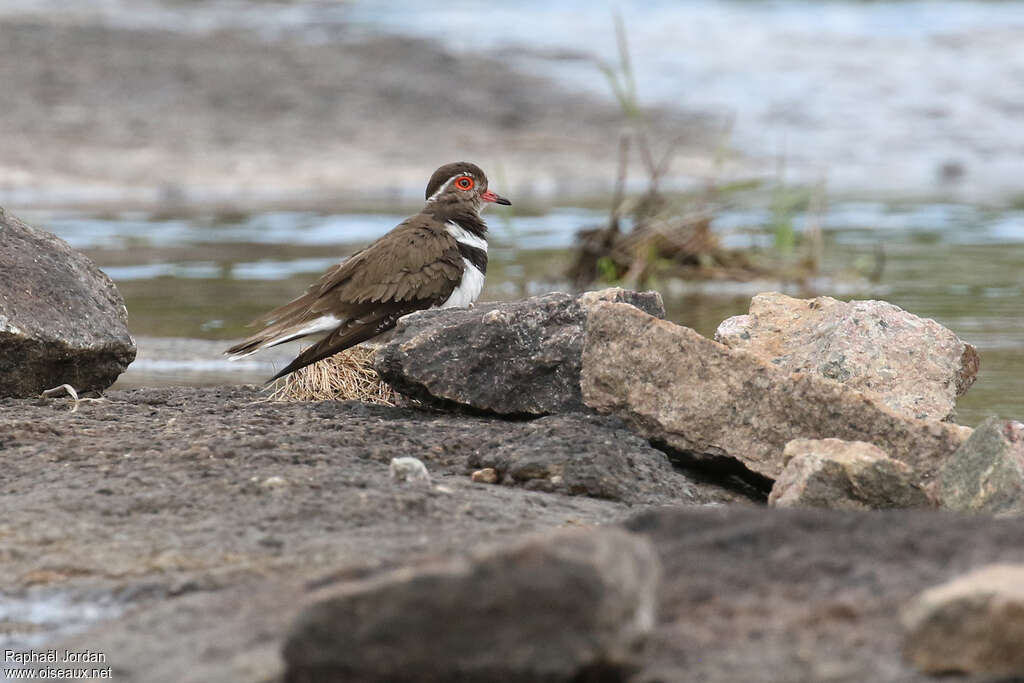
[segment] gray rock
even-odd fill
[[[576,296],[557,292],[517,302],[479,305],[474,308],[428,311],[407,316],[399,322],[394,337],[379,349],[374,364],[381,377],[400,392],[430,404],[446,406],[456,405],[503,415],[540,415],[584,410],[579,387],[580,360],[583,344],[583,330],[588,309],[601,300],[628,303],[661,318],[665,310],[658,292],[636,292],[619,289],[610,289]]]
[[[718,328],[715,339],[731,348],[750,352],[789,372],[808,373],[839,382],[879,400],[899,414],[918,419],[953,419],[956,397],[965,394],[975,380],[979,369],[979,359],[976,349],[933,320],[920,318],[884,301],[840,301],[826,296],[804,301],[773,292],[753,297],[748,314],[727,319]]]
[[[498,483],[543,491],[613,500],[636,504],[700,504],[716,502],[732,502],[746,499],[715,484],[695,481],[673,468],[667,456],[627,430],[617,421],[593,415],[560,415],[540,418],[513,430],[499,430],[470,457],[468,463],[473,469],[489,468],[496,474]]]
[[[137,348],[126,326],[127,316],[123,300],[111,280],[88,259],[51,234],[33,228],[0,209],[0,397],[35,397],[45,390],[64,384],[72,385],[79,393],[103,390],[110,386],[134,359]]]
[[[836,438],[873,443],[915,470],[919,484],[929,479],[971,432],[968,428],[937,421],[923,421],[906,418],[846,386],[807,373],[791,374],[753,355],[729,349],[689,329],[650,316],[633,307],[614,303],[599,303],[591,309],[587,325],[581,382],[585,404],[600,412],[617,415],[642,436],[698,459],[734,458],[756,473],[775,479],[782,471],[784,445],[795,438]]]
[[[974,430],[971,436],[953,455],[941,470],[939,481],[939,496],[943,506],[956,511],[1008,515],[1024,514],[1024,423],[991,417]]]
[[[905,609],[902,616],[907,632],[903,653],[919,670],[932,674],[956,672],[1005,676],[1024,676],[1024,564],[999,564],[987,566],[923,592]]]
[[[659,564],[651,546],[641,538],[619,530],[560,531],[520,541],[510,547],[480,551],[460,559],[398,570],[385,575],[325,589],[295,622],[284,645],[287,683],[308,683],[346,680],[404,682],[621,680],[633,666],[638,649],[654,626]]]
[[[778,507],[810,507],[840,509],[876,509],[930,507],[931,500],[922,488],[914,483],[914,473],[906,464],[889,458],[883,450],[869,443],[844,441],[837,439],[798,439],[787,443],[783,456],[785,467],[775,483],[769,496],[769,504]]]

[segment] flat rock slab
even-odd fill
[[[526,489],[615,500],[635,504],[696,504],[750,501],[744,497],[708,481],[706,477],[699,483],[673,468],[665,454],[628,430],[620,421],[603,416],[574,414],[549,416],[496,432],[480,445],[468,459],[470,468],[494,470],[495,483],[507,486],[520,486]]]
[[[981,512],[1005,515],[1019,515],[1024,513],[1024,423],[991,417],[976,428],[969,439],[953,454],[940,473],[938,493],[943,506],[956,511],[977,513]]]
[[[905,644],[905,655],[921,671],[934,674],[960,672],[1009,676],[1024,676],[1024,564],[1000,564],[983,567],[942,585],[927,589],[904,610],[903,617],[908,632]]]
[[[768,500],[769,504],[778,507],[814,507],[836,509],[874,509],[931,507],[934,503],[924,490],[914,482],[914,472],[904,463],[892,459],[881,449],[869,443],[842,441],[838,439],[796,439],[786,445],[783,455],[786,465],[773,487]]]
[[[615,529],[586,531],[570,530],[540,535],[451,560],[404,568],[384,575],[319,591],[291,629],[283,649],[288,683],[328,683],[345,680],[416,683],[531,682],[586,680],[621,680],[639,665],[640,647],[654,627],[659,569],[657,557],[647,540]]]
[[[581,383],[585,403],[599,412],[617,415],[644,437],[700,459],[733,458],[758,474],[775,479],[782,471],[784,445],[796,438],[832,438],[873,443],[915,470],[919,483],[930,481],[938,469],[969,435],[970,429],[947,423],[907,418],[844,385],[806,373],[792,374],[752,354],[730,349],[691,330],[650,316],[629,305],[601,302],[592,307],[587,323]]]
[[[732,348],[746,351],[765,359],[789,372],[807,373],[839,382],[879,400],[899,414],[918,419],[951,419],[955,412],[956,397],[965,394],[975,380],[979,369],[979,357],[975,348],[933,320],[920,318],[884,301],[840,301],[826,296],[804,301],[773,292],[756,295],[752,300],[748,314],[727,319],[718,328],[714,339]]]
[[[601,300],[628,303],[658,317],[664,317],[664,307],[659,293],[611,289],[574,296],[562,293],[549,294],[517,302],[480,305],[468,310],[454,309],[421,312],[400,319],[394,337],[379,349],[374,364],[380,376],[398,391],[426,403],[449,407],[458,406],[501,415],[541,415],[586,410],[580,394],[580,373],[584,323],[589,309]]]
[[[122,299],[112,281],[87,258],[53,235],[31,227],[0,209],[0,397],[33,397],[45,390],[68,383],[79,392],[99,392],[110,386],[135,358],[136,346],[127,328],[127,313]]]

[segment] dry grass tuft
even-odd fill
[[[396,404],[397,394],[389,385],[382,381],[373,367],[375,348],[356,346],[298,370],[275,382],[268,400],[283,401],[356,400],[370,403],[392,406]]]

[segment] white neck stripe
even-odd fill
[[[469,247],[480,249],[487,253],[488,244],[486,239],[467,230],[456,223],[452,222],[447,222],[445,230],[460,243]]]

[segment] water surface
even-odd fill
[[[1021,195],[1024,157],[1024,1],[920,0],[883,1],[729,0],[561,0],[511,0],[494,4],[463,0],[395,0],[390,2],[295,0],[286,3],[245,0],[169,1],[135,0],[71,3],[61,0],[9,0],[0,6],[0,17],[59,17],[63,21],[197,33],[240,28],[270,40],[355,41],[369,33],[399,34],[434,40],[456,52],[492,54],[517,67],[611,99],[607,83],[594,60],[613,62],[618,58],[612,13],[623,16],[641,102],[706,115],[722,123],[722,137],[713,143],[760,161],[770,171],[784,159],[791,178],[810,181],[826,178],[831,188],[847,196],[955,196],[968,201],[1010,200]]]
[[[354,2],[348,18],[367,29],[443,39],[453,50],[492,51],[521,67],[606,96],[609,86],[590,58],[615,63],[618,54],[611,16],[616,9],[624,19],[641,101],[708,114],[728,123],[722,142],[743,154],[769,162],[784,159],[792,177],[813,181],[823,177],[840,193],[876,196],[911,195],[947,196],[953,193],[973,199],[1020,196],[1024,164],[1024,49],[1024,3],[952,0],[871,2],[617,0],[613,2],[518,0],[482,9],[479,3],[462,0],[411,0],[388,3]]]

